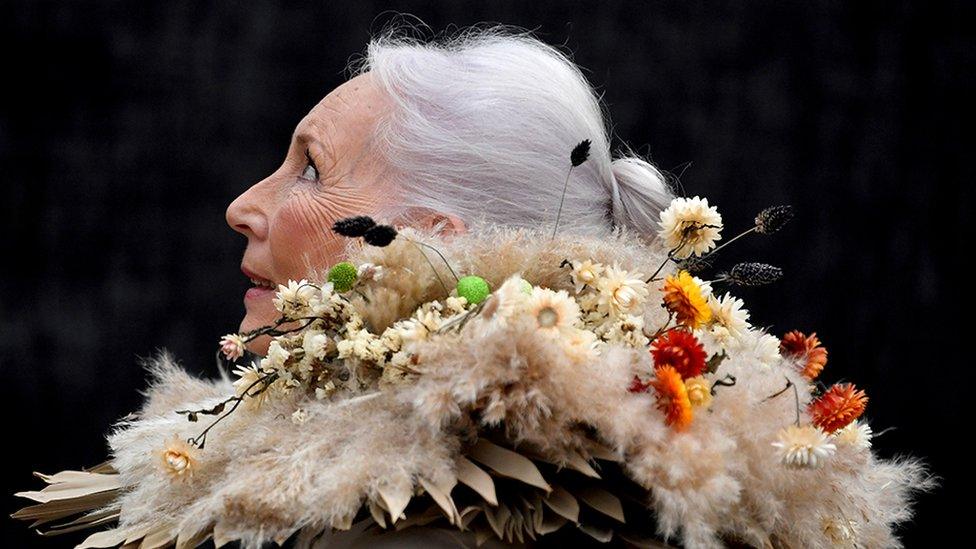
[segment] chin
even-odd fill
[[[266,303],[262,303],[254,307],[253,312],[250,307],[242,320],[238,331],[242,333],[257,329],[274,323],[277,318],[277,312],[269,299]],[[247,344],[247,349],[252,352],[261,355],[265,355],[272,338],[269,336],[263,336],[253,340]]]

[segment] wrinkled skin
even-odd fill
[[[297,126],[283,163],[277,170],[248,189],[230,204],[225,215],[230,226],[247,237],[248,243],[242,263],[246,275],[276,284],[305,277],[311,267],[327,265],[340,258],[345,241],[328,229],[335,220],[352,215],[373,213],[382,195],[382,165],[359,157],[368,144],[369,130],[387,106],[385,99],[365,75],[345,83],[327,96],[309,112]],[[253,329],[271,322],[276,318],[271,292],[250,292],[245,299],[246,314],[241,325],[241,331]]]
[[[342,259],[347,240],[329,230],[336,220],[355,215],[374,215],[396,197],[396,191],[387,181],[387,166],[370,147],[372,130],[383,115],[389,112],[390,101],[367,73],[349,80],[331,92],[307,114],[297,126],[283,163],[277,170],[248,189],[231,203],[226,212],[227,223],[248,238],[241,269],[246,275],[275,285],[307,277],[312,269],[326,268]],[[246,311],[239,330],[247,331],[272,323],[278,316],[272,302],[274,292],[256,287],[248,290],[244,300]],[[409,224],[416,227],[429,227],[441,222],[446,233],[463,231],[463,221],[431,210],[388,221],[398,225]],[[248,345],[251,351],[264,355],[271,340],[261,337]]]

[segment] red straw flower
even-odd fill
[[[706,353],[701,343],[689,332],[677,329],[673,329],[666,332],[655,339],[651,346],[651,352],[656,367],[671,366],[685,379],[701,375],[706,367]]]
[[[785,334],[781,341],[780,348],[782,354],[800,359],[803,363],[802,375],[811,381],[817,378],[827,362],[828,351],[823,347],[815,332],[808,336],[799,331],[795,330]]]
[[[634,375],[633,379],[628,387],[628,391],[632,393],[641,393],[645,392],[649,389],[650,385],[642,381],[638,375]]]
[[[862,415],[869,400],[863,390],[856,389],[854,385],[849,383],[834,384],[820,397],[811,403],[808,409],[814,424],[821,428],[827,433],[831,433],[845,427]]]

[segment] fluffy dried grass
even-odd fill
[[[920,463],[911,459],[885,460],[843,446],[823,470],[793,471],[780,466],[771,446],[778,430],[792,421],[795,413],[791,393],[766,401],[790,378],[805,396],[811,387],[786,360],[766,367],[747,351],[733,356],[722,364],[717,375],[733,374],[737,385],[721,388],[710,411],[698,412],[689,430],[677,434],[666,426],[650,395],[629,393],[627,387],[635,372],[650,371],[649,354],[616,346],[591,363],[582,363],[537,333],[502,330],[476,337],[467,333],[418,346],[423,374],[412,384],[388,386],[380,393],[335,401],[315,401],[296,396],[273,401],[259,410],[235,413],[211,431],[198,472],[187,482],[174,482],[157,467],[157,453],[173,434],[190,438],[202,427],[174,413],[175,409],[208,407],[234,391],[228,380],[209,381],[192,378],[165,356],[152,363],[146,404],[136,417],[119,424],[109,437],[113,465],[122,477],[121,526],[165,523],[186,534],[213,528],[224,538],[240,538],[250,547],[285,538],[299,529],[316,532],[331,527],[347,527],[363,504],[393,493],[409,498],[421,478],[439,485],[453,485],[456,460],[474,429],[502,427],[511,445],[544,455],[555,463],[569,463],[576,452],[588,457],[588,439],[594,436],[623,460],[627,474],[647,490],[647,505],[656,515],[659,534],[693,547],[721,547],[723,538],[736,538],[757,546],[831,546],[824,521],[841,520],[852,526],[862,547],[899,546],[893,527],[911,518],[911,495],[932,485]],[[440,243],[414,232],[405,236],[437,244],[460,274],[477,273],[495,287],[516,272],[534,284],[570,290],[570,278],[562,260],[587,258],[650,274],[662,259],[662,251],[649,249],[624,233],[607,240],[549,239],[543,232],[496,230]],[[383,265],[387,274],[356,302],[371,328],[378,332],[429,299],[445,297],[428,263],[415,246],[400,237],[387,249],[350,247],[350,260]],[[644,316],[659,323],[663,315],[653,294]],[[294,424],[289,416],[300,407],[310,415],[306,423]],[[454,280],[432,253],[431,259],[445,281]]]

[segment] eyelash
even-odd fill
[[[317,181],[319,180],[319,170],[310,154],[309,150],[306,148],[305,155],[308,163],[306,167],[303,171],[301,176],[302,178]],[[307,173],[310,167],[314,173],[314,177],[309,177]]]

